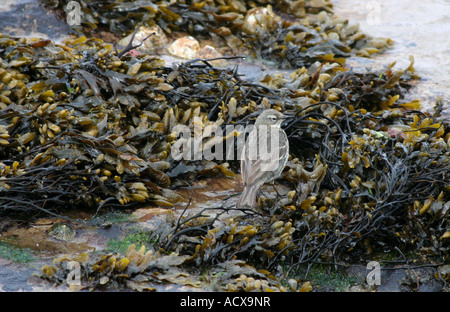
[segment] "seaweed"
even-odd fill
[[[72,260],[82,264],[82,288],[156,290],[155,286],[167,283],[205,288],[205,279],[214,290],[292,290],[311,291],[308,281],[290,280],[305,265],[309,268],[318,263],[340,264],[369,255],[375,251],[414,251],[423,261],[439,265],[448,262],[450,190],[450,123],[440,115],[444,106],[439,98],[433,113],[420,111],[420,101],[405,101],[404,96],[417,76],[412,65],[393,73],[391,63],[381,72],[357,73],[344,66],[345,58],[351,55],[369,56],[390,46],[390,39],[370,38],[346,21],[330,15],[329,1],[254,1],[249,4],[240,1],[170,2],[124,1],[98,6],[82,1],[86,16],[82,27],[107,26],[113,32],[136,33],[139,19],[146,26],[157,24],[169,34],[182,28],[197,36],[216,40],[236,52],[222,59],[242,58],[242,53],[275,61],[280,67],[293,68],[289,74],[267,74],[258,81],[247,81],[236,68],[218,68],[211,63],[218,58],[193,60],[167,66],[159,56],[133,53],[133,39],[122,51],[98,38],[76,37],[61,44],[30,38],[0,37],[0,145],[0,205],[2,215],[12,211],[56,214],[63,209],[87,207],[96,211],[108,208],[138,207],[143,204],[154,204],[169,210],[151,251],[131,245],[125,255],[117,254],[66,256],[43,268],[42,277],[63,284],[71,270],[67,266]],[[224,130],[228,125],[248,125],[263,109],[276,108],[288,117],[283,126],[289,138],[291,155],[279,183],[288,188],[286,192],[264,192],[258,196],[258,208],[243,211],[227,204],[190,210],[190,200],[179,214],[173,207],[182,197],[173,195],[179,186],[189,187],[192,180],[218,174],[232,178],[237,174],[237,160],[175,159],[170,151],[178,140],[177,125],[201,129],[211,126]],[[213,133],[204,131],[199,139],[205,147],[216,142]],[[248,25],[251,13],[258,22]],[[52,1],[60,7],[65,1]]]
[[[350,25],[348,21],[332,16],[332,4],[328,1],[237,1],[219,1],[121,1],[105,3],[101,1],[80,1],[81,11],[81,25],[73,25],[73,29],[83,35],[91,33],[95,36],[99,29],[105,29],[120,36],[124,34],[135,33],[137,27],[141,25],[151,28],[157,26],[167,35],[182,31],[201,39],[213,41],[215,45],[234,54],[244,54],[277,62],[280,68],[297,68],[310,65],[316,61],[330,61],[342,63],[345,58],[351,55],[357,55],[366,57],[390,47],[393,42],[388,38],[373,38],[361,32],[358,25]],[[54,9],[65,10],[69,0],[43,0],[44,4]]]

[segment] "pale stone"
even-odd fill
[[[179,57],[185,59],[191,59],[196,58],[200,49],[200,45],[198,41],[194,38],[190,36],[186,36],[178,39],[173,42],[168,48],[168,52],[174,56]]]
[[[197,57],[202,59],[206,59],[219,58],[224,56],[213,47],[208,45],[207,45],[200,49],[198,53]],[[209,61],[210,64],[214,66],[225,66],[227,62],[223,59],[221,59],[217,60]]]
[[[146,37],[153,33],[153,34],[144,41],[140,47],[136,48],[136,50],[146,53],[154,53],[158,52],[163,49],[167,45],[169,41],[168,41],[167,37],[161,28],[157,25],[149,28],[143,26],[139,29],[134,38],[133,42],[133,46],[139,45]],[[122,47],[126,47],[131,40],[132,34],[130,34],[118,42],[118,45]]]
[[[269,4],[267,7],[257,7],[252,9],[248,11],[244,19],[243,30],[245,32],[248,34],[254,34],[258,32],[267,31],[273,29],[280,21],[280,17],[273,12],[272,8]]]

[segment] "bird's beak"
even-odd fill
[[[292,116],[287,115],[283,115],[283,117],[281,117],[281,123],[287,122],[285,121],[287,120]]]
[[[290,115],[283,115],[283,117],[281,119],[280,125],[284,125],[283,124],[285,125],[286,121],[291,117],[293,116]]]
[[[282,119],[285,120],[290,118],[295,117],[296,114],[294,113],[284,113]]]

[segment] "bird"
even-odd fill
[[[286,133],[281,128],[281,124],[286,117],[280,112],[273,109],[267,109],[262,112],[255,121],[254,128],[249,134],[241,153],[241,178],[243,183],[244,189],[240,196],[236,205],[237,208],[254,208],[256,205],[256,197],[257,193],[264,183],[274,180],[280,176],[287,163],[289,152],[289,142]],[[266,151],[264,151],[263,144],[265,138],[267,143]],[[272,149],[272,143],[275,143]]]

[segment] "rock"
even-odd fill
[[[272,8],[269,4],[267,7],[257,7],[248,11],[244,19],[244,23],[242,27],[243,31],[249,34],[253,34],[261,32],[265,32],[272,29],[277,26],[280,21],[280,17],[273,12]]]
[[[191,59],[196,58],[200,50],[200,45],[198,41],[194,38],[190,36],[186,36],[178,39],[173,42],[168,48],[168,52],[174,56],[175,56],[186,59]]]
[[[153,33],[155,33],[146,39],[140,47],[136,48],[136,50],[146,53],[156,53],[165,48],[165,47],[169,42],[166,36],[161,28],[157,24],[153,27],[149,28],[142,26],[137,32],[133,41],[133,45],[138,45],[148,36]],[[118,42],[118,46],[125,47],[131,41],[132,33]]]
[[[289,3],[289,12],[292,12],[293,15],[299,18],[304,18],[306,15],[305,4],[305,0],[296,0],[298,1],[293,1]]]
[[[200,49],[197,56],[199,58],[205,59],[218,58],[223,56],[221,53],[217,51],[214,47],[207,45]],[[219,59],[219,60],[210,61],[208,62],[214,66],[226,66],[227,62],[223,59]]]
[[[210,45],[206,45],[202,48],[200,47],[200,43],[194,38],[190,36],[186,36],[178,39],[173,42],[168,48],[168,52],[172,55],[180,58],[187,59],[192,59],[199,58],[204,59],[219,58],[223,56],[223,55]],[[214,66],[225,66],[227,61],[223,60],[215,60],[209,62]]]

